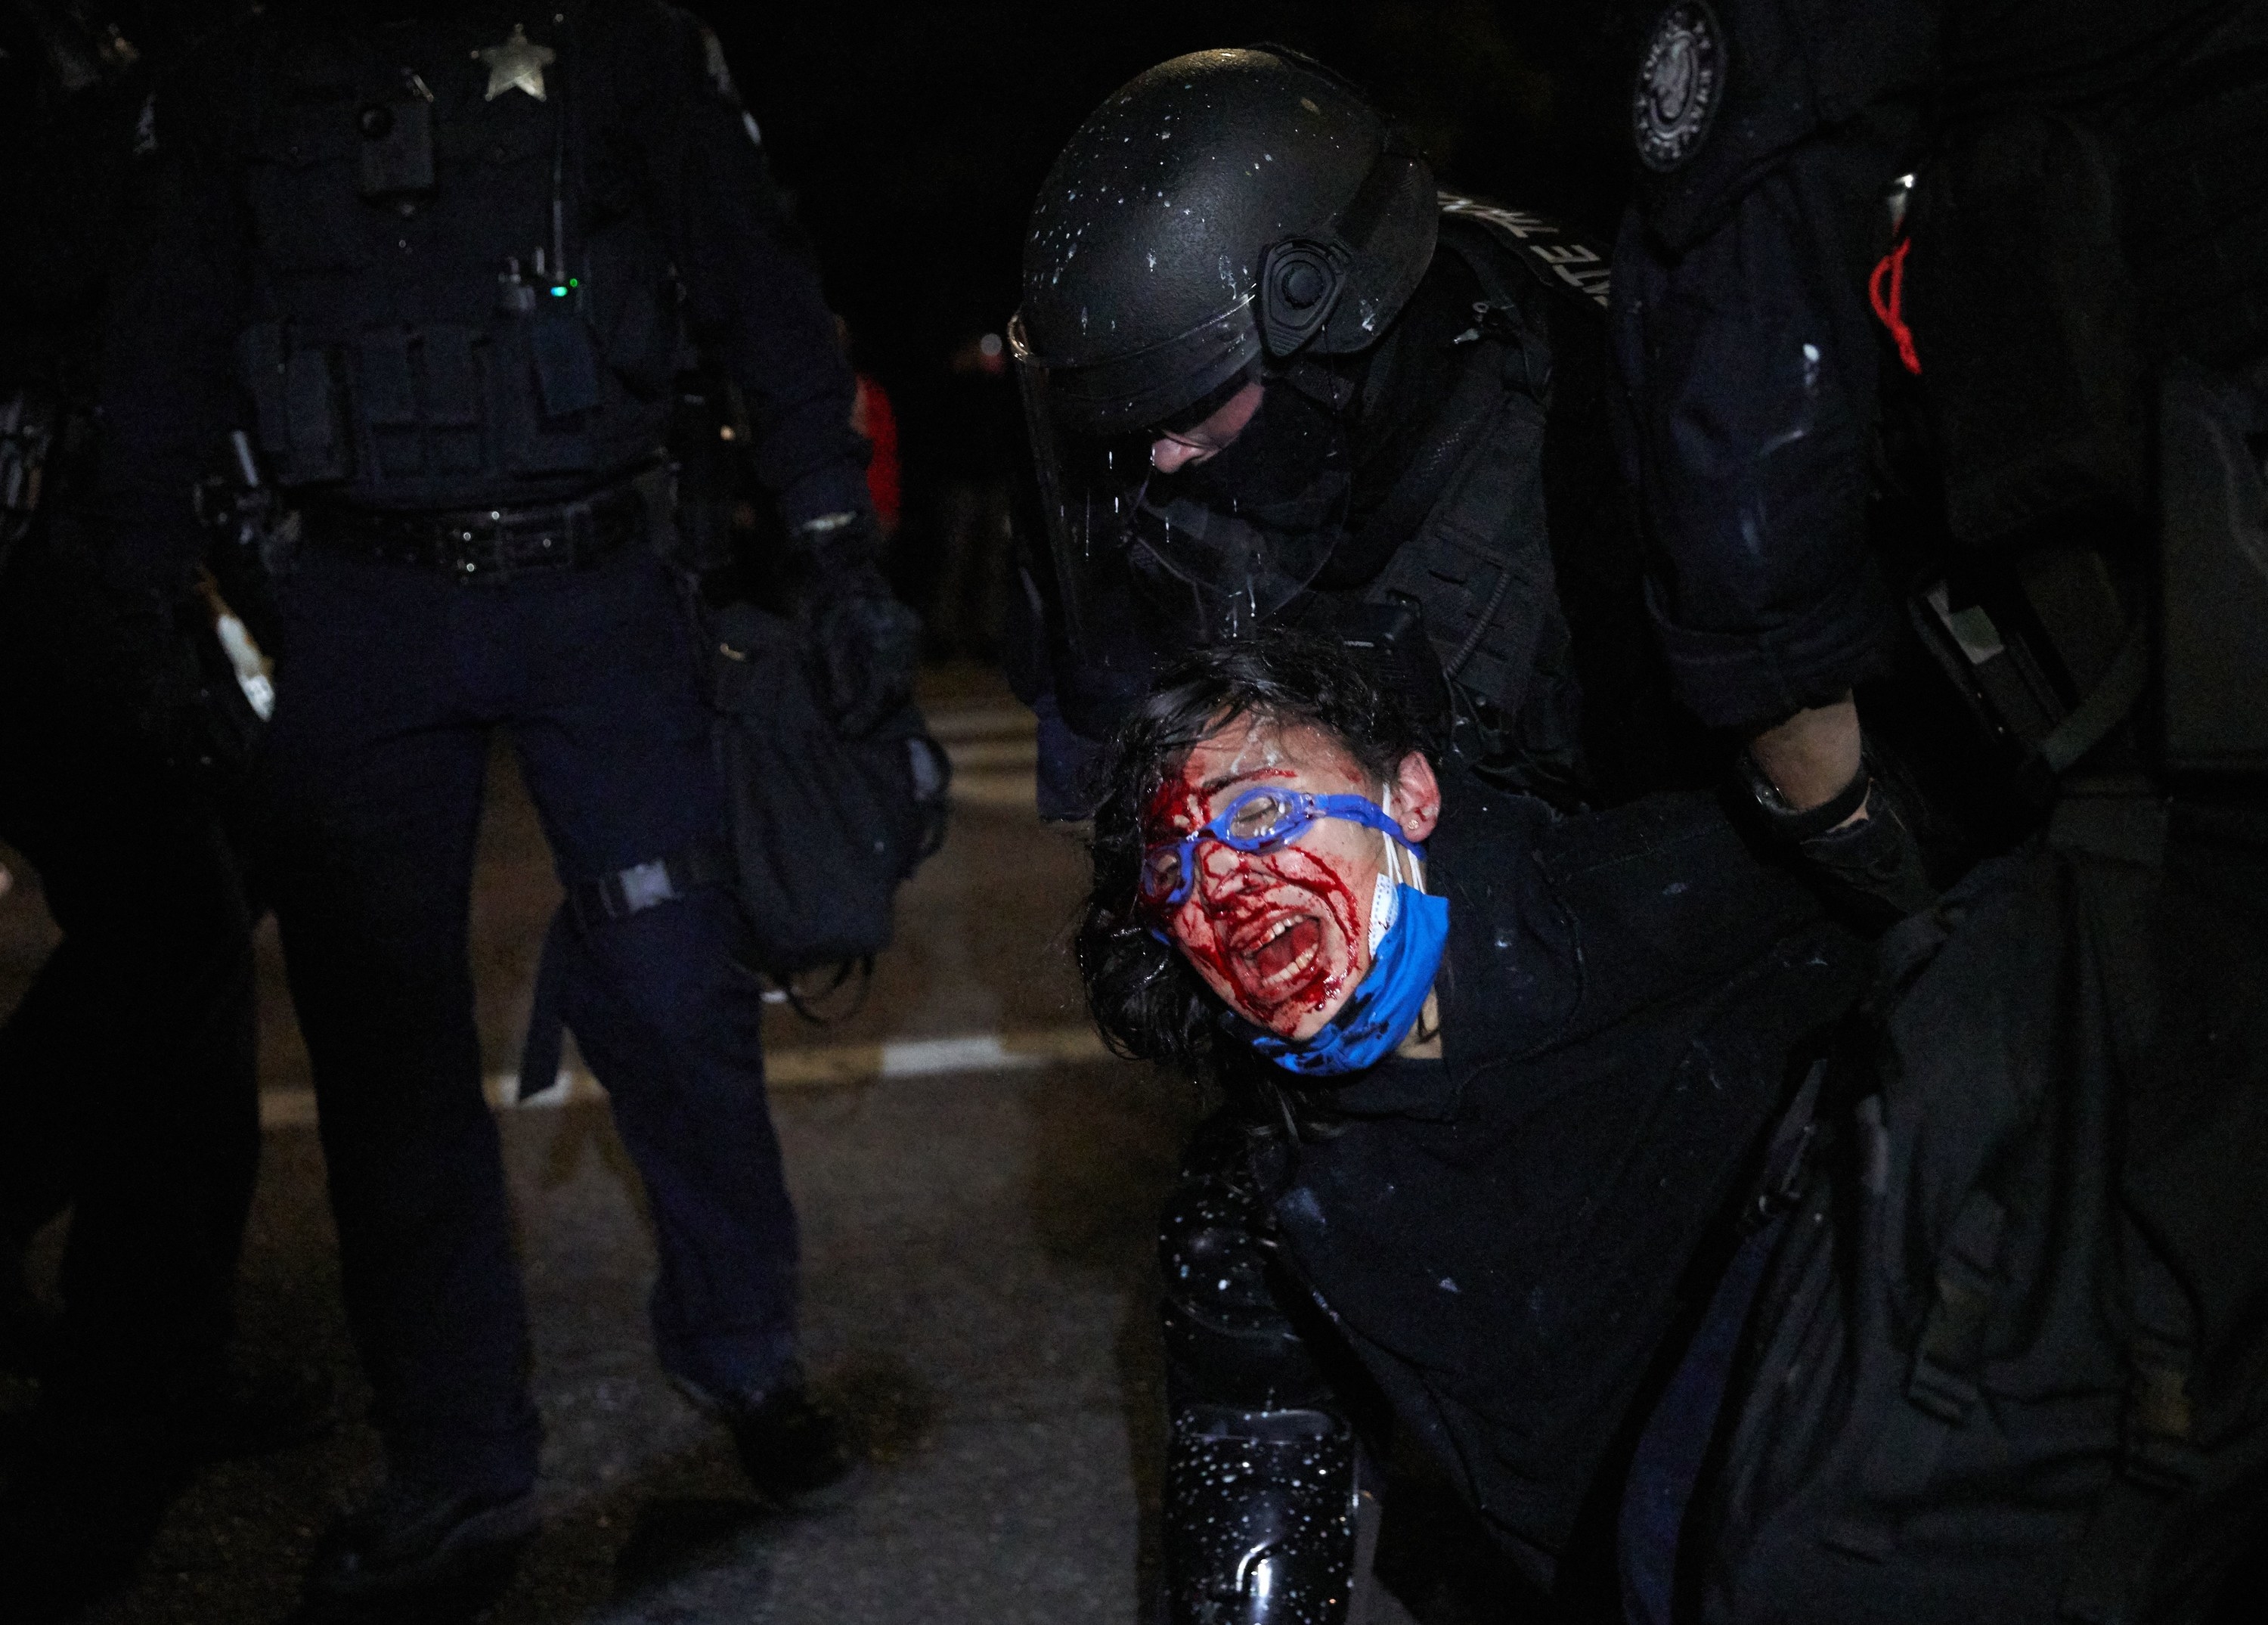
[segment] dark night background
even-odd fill
[[[1615,4],[1308,4],[1165,1],[1136,6],[1078,8],[1031,4],[708,6],[747,99],[762,122],[774,164],[819,241],[835,296],[875,351],[897,366],[972,325],[997,326],[1014,303],[1017,254],[1025,215],[1050,158],[1071,129],[1114,88],[1147,66],[1189,50],[1270,40],[1300,48],[1349,75],[1417,132],[1444,181],[1611,230],[1624,189],[1624,32]]]

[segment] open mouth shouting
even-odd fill
[[[1279,999],[1297,986],[1320,955],[1323,938],[1322,926],[1311,916],[1300,914],[1283,918],[1269,927],[1256,945],[1238,950],[1238,957],[1247,969],[1248,986],[1259,997]]]
[[[1322,854],[1288,847],[1256,854],[1217,849],[1200,860],[1206,878],[1174,916],[1174,935],[1199,972],[1241,1016],[1281,1037],[1306,1037],[1329,1019],[1369,968],[1362,911],[1354,890]]]

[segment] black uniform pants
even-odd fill
[[[17,1244],[68,1204],[76,1204],[63,1259],[64,1346],[48,1392],[63,1403],[123,1413],[195,1401],[217,1377],[230,1327],[233,1277],[256,1171],[259,1147],[250,917],[237,856],[204,788],[165,767],[148,742],[103,716],[54,670],[36,628],[17,616],[0,641],[0,833],[34,864],[63,937],[0,1033],[0,1238]]]
[[[312,556],[283,587],[286,652],[267,766],[266,800],[275,838],[276,904],[294,997],[312,1055],[350,1318],[396,1473],[470,1488],[510,1491],[533,1481],[538,1429],[526,1386],[527,1334],[494,1120],[485,1101],[468,950],[468,912],[482,785],[492,729],[512,742],[563,881],[571,885],[720,837],[723,805],[685,623],[659,562],[635,549],[592,567],[527,575],[499,585],[459,585],[439,572]],[[616,1124],[644,1179],[662,1258],[652,1313],[663,1365],[712,1395],[762,1388],[779,1375],[793,1350],[795,1225],[762,1084],[760,988],[732,963],[743,927],[727,893],[705,890],[570,936],[564,1015],[611,1098]]]

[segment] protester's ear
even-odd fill
[[[1422,752],[1412,750],[1400,763],[1394,786],[1394,807],[1403,831],[1412,843],[1427,839],[1437,826],[1441,801],[1440,784],[1429,760]]]

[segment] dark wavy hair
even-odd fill
[[[1145,846],[1144,815],[1162,787],[1181,773],[1194,747],[1242,718],[1281,725],[1310,725],[1336,739],[1366,772],[1390,782],[1407,754],[1425,745],[1410,708],[1358,652],[1309,634],[1267,628],[1231,642],[1205,648],[1175,664],[1116,731],[1100,764],[1092,838],[1093,883],[1075,930],[1075,956],[1092,1013],[1108,1045],[1123,1056],[1161,1062],[1202,1082],[1233,1089],[1262,1066],[1245,1045],[1228,1037],[1222,1020],[1225,1008],[1178,951],[1152,934],[1153,920],[1138,901],[1138,884]]]

